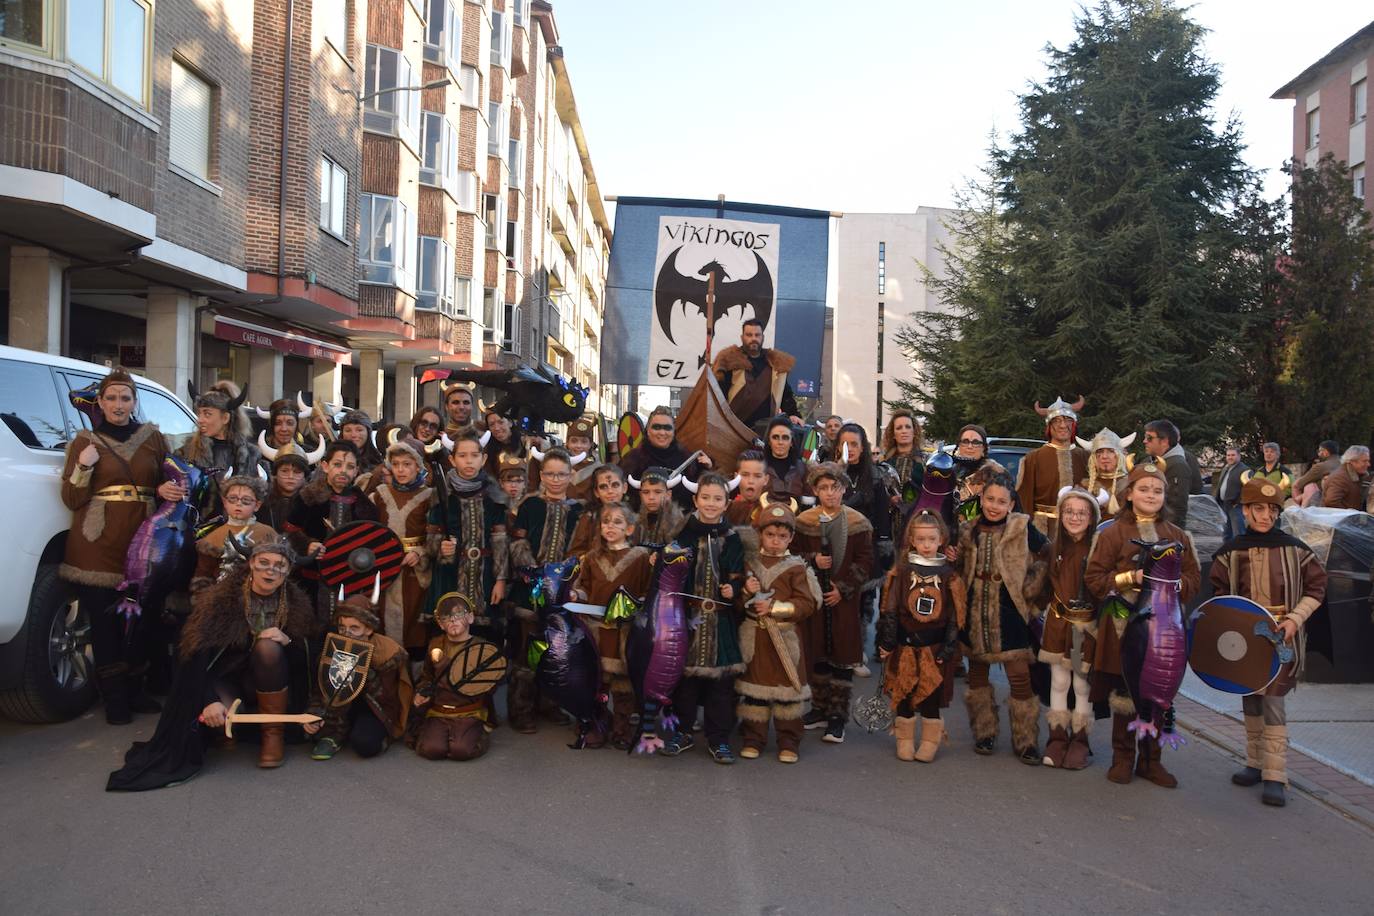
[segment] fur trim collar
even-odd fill
[[[741,347],[737,345],[732,345],[719,351],[713,363],[713,371],[738,371],[750,368],[751,362]],[[770,367],[774,372],[785,374],[791,371],[796,361],[794,357],[781,350],[765,348],[762,352]]]
[[[201,650],[210,649],[248,648],[252,642],[252,633],[248,624],[244,589],[249,573],[245,567],[234,570],[196,596],[192,613],[183,628],[180,651],[183,659],[190,658]],[[309,601],[297,584],[288,581],[283,587],[284,599],[279,603],[276,625],[293,639],[306,639],[314,633],[313,611]]]

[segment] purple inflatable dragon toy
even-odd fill
[[[593,729],[605,730],[600,714],[603,698],[600,658],[594,639],[581,619],[562,608],[578,566],[578,559],[571,558],[522,573],[530,578],[538,577],[531,591],[531,604],[540,615],[541,633],[528,647],[528,661],[541,688],[578,721],[577,736],[570,748],[581,749],[586,746],[587,737]]]
[[[131,542],[125,558],[125,577],[118,587],[121,597],[115,608],[125,619],[126,630],[145,608],[160,609],[168,594],[187,585],[193,573],[196,561],[194,532],[198,521],[198,507],[212,477],[180,457],[170,456],[163,461],[164,479],[177,483],[185,489],[187,496],[179,502],[163,502],[140,525]]]
[[[641,708],[640,724],[630,751],[641,754],[651,754],[665,746],[657,731],[657,721],[661,710],[665,732],[677,730],[678,721],[672,710],[672,697],[684,671],[690,636],[683,591],[692,569],[692,550],[669,544],[658,553],[654,585],[641,610],[631,621],[626,647],[627,670]]]
[[[1145,553],[1143,582],[1133,615],[1127,622],[1121,641],[1122,669],[1128,690],[1136,706],[1137,717],[1127,728],[1139,738],[1155,737],[1161,745],[1176,749],[1184,743],[1182,736],[1175,733],[1173,703],[1187,668],[1187,638],[1183,623],[1180,589],[1183,547],[1179,542],[1170,540],[1149,543],[1135,540]]]

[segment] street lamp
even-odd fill
[[[400,86],[381,89],[369,94],[356,93],[352,89],[336,85],[334,87],[338,92],[351,96],[359,108],[366,102],[383,95],[398,92],[405,92],[420,91],[444,87],[452,82],[451,77],[446,76],[440,79],[418,86]]]

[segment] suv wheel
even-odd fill
[[[23,666],[17,687],[0,692],[0,714],[15,721],[39,723],[71,719],[85,711],[96,697],[88,620],[68,584],[60,579],[55,564],[39,566],[31,597],[25,627],[15,640],[23,640],[24,650],[20,662]]]

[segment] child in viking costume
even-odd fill
[[[372,421],[366,412],[359,410],[349,410],[340,418],[338,439],[352,443],[358,456],[358,473],[355,482],[359,489],[368,490],[377,472],[385,463],[385,459],[377,444]],[[386,448],[388,444],[383,444],[381,448]]]
[[[760,508],[753,523],[758,535],[758,549],[746,554],[746,576],[739,602],[745,618],[739,627],[739,643],[746,670],[735,680],[743,743],[739,756],[749,760],[758,757],[766,744],[770,718],[776,734],[779,762],[796,763],[803,733],[802,704],[810,698],[797,624],[806,620],[821,604],[820,586],[806,561],[788,552],[796,528],[796,517],[786,504],[776,503]]]
[[[1051,542],[1049,575],[1041,599],[1046,611],[1038,659],[1051,667],[1050,711],[1046,714],[1049,733],[1043,764],[1071,770],[1086,768],[1090,754],[1088,732],[1093,720],[1088,677],[1095,652],[1098,613],[1084,577],[1092,541],[1099,519],[1099,503],[1083,488],[1065,488],[1057,502],[1058,528]],[[1074,695],[1074,708],[1071,714],[1068,704],[1070,686]]]
[[[311,468],[304,456],[298,453],[281,454],[273,461],[268,490],[258,514],[260,519],[280,535],[284,534],[292,502],[297,492],[304,486]]]
[[[434,498],[434,490],[429,486],[425,462],[417,450],[407,442],[398,442],[387,449],[387,462],[390,472],[385,483],[379,483],[369,497],[377,510],[379,522],[398,536],[405,551],[401,572],[387,588],[381,608],[381,631],[404,647],[412,660],[420,660],[429,635],[428,626],[423,614],[432,574],[432,558],[428,549],[428,518]]]
[[[641,479],[628,477],[631,487],[639,493],[640,506],[636,522],[636,542],[642,545],[658,547],[672,542],[686,521],[685,515],[671,495],[669,470],[658,467],[650,467],[645,470]]]
[[[568,496],[585,504],[595,498],[596,472],[603,466],[597,461],[596,454],[595,437],[596,427],[594,419],[580,418],[568,424],[566,431],[566,451],[574,458],[573,473],[568,486]],[[575,459],[579,456],[584,456],[580,461]]]
[[[260,407],[255,408],[256,416],[267,424],[257,436],[257,447],[262,457],[264,468],[279,454],[304,451],[298,437],[299,424],[310,416],[311,410],[298,391],[295,402],[288,398],[280,398],[272,402],[267,409]]]
[[[516,569],[534,567],[561,561],[569,556],[569,540],[581,513],[582,506],[568,496],[567,491],[572,472],[571,458],[564,449],[554,448],[535,456],[540,462],[540,486],[538,491],[526,496],[517,510],[510,545],[510,564]],[[547,698],[541,703],[534,672],[524,657],[525,646],[538,629],[538,617],[530,597],[530,587],[518,588],[514,597],[515,615],[508,645],[514,660],[507,697],[509,722],[516,731],[527,734],[536,732],[536,706],[550,720],[558,724],[568,724],[568,718]]]
[[[428,604],[433,609],[441,596],[455,592],[463,596],[473,618],[472,628],[485,639],[498,639],[504,628],[499,609],[506,595],[509,565],[506,507],[492,495],[493,488],[485,472],[479,433],[470,426],[455,433],[441,490],[443,498],[433,498],[426,523],[427,549],[432,564]],[[427,628],[424,619],[417,623]]]
[[[1091,691],[1093,703],[1107,702],[1113,715],[1113,760],[1106,777],[1115,783],[1129,783],[1133,772],[1158,785],[1170,788],[1177,787],[1177,780],[1161,763],[1161,749],[1156,741],[1147,737],[1137,740],[1127,729],[1136,712],[1122,673],[1121,638],[1143,580],[1143,551],[1137,542],[1152,543],[1170,539],[1185,545],[1180,584],[1180,601],[1186,606],[1200,585],[1200,568],[1188,534],[1168,520],[1165,499],[1167,483],[1162,466],[1151,460],[1136,465],[1129,473],[1123,507],[1112,524],[1098,534],[1092,546],[1085,576],[1088,588],[1100,605],[1095,651],[1091,667]]]
[[[840,464],[826,463],[812,467],[807,480],[819,503],[797,516],[796,552],[815,568],[822,591],[822,604],[807,622],[803,633],[804,657],[808,664],[812,709],[803,717],[806,728],[826,728],[822,741],[842,744],[850,707],[854,669],[863,662],[863,628],[861,620],[861,595],[873,570],[874,530],[868,519],[859,511],[843,504],[849,479]]]
[[[1013,753],[1025,764],[1039,766],[1043,759],[1038,747],[1039,701],[1032,689],[1030,677],[1031,647],[1030,618],[1038,613],[1032,603],[1043,588],[1048,541],[1024,513],[1013,512],[1013,489],[1010,476],[995,473],[982,489],[977,518],[961,523],[957,551],[960,573],[968,590],[966,625],[961,633],[964,653],[970,660],[965,698],[977,754],[993,754],[999,726],[994,690],[988,678],[992,664],[1002,664],[1010,686],[1009,713]]]
[[[288,579],[293,553],[283,541],[256,544],[249,561],[194,597],[192,612],[182,629],[179,647],[180,660],[166,704],[151,740],[136,743],[126,755],[124,767],[109,777],[108,791],[139,791],[182,783],[200,771],[209,729],[223,729],[229,708],[242,699],[259,714],[278,716],[304,708],[308,699],[310,640],[315,627],[312,606],[303,592]],[[285,725],[265,724],[260,727],[259,768],[277,768],[284,760]]]
[[[633,734],[631,715],[635,709],[635,695],[627,674],[624,652],[624,626],[631,610],[615,599],[622,592],[635,602],[643,602],[652,578],[653,566],[650,549],[632,545],[635,515],[625,504],[617,502],[600,506],[597,542],[581,559],[578,573],[572,584],[570,600],[605,608],[603,616],[583,615],[583,619],[595,638],[605,682],[609,684],[612,718],[610,741],[617,749],[628,750]],[[605,739],[595,730],[586,736],[586,747],[598,747]]]
[[[739,482],[737,490],[727,509],[726,516],[727,520],[744,534],[746,527],[752,534],[754,514],[760,503],[760,499],[768,490],[771,478],[767,472],[764,455],[759,451],[750,449],[743,452],[737,457],[736,474]]]
[[[1046,443],[1024,457],[1019,465],[1017,491],[1022,509],[1032,516],[1033,525],[1045,535],[1053,536],[1057,496],[1063,488],[1075,486],[1088,476],[1088,452],[1075,446],[1079,410],[1083,408],[1085,400],[1081,397],[1071,405],[1058,398],[1046,409],[1035,403],[1035,410],[1044,418]]]
[[[924,510],[908,520],[904,540],[905,555],[886,576],[875,644],[884,663],[884,687],[895,715],[893,730],[898,760],[932,763],[946,734],[940,710],[948,704],[943,684],[953,676],[953,660],[958,648],[958,631],[965,623],[967,591],[964,582],[942,554],[948,540],[948,529],[940,516]],[[916,735],[917,715],[920,719],[919,748]]]
[[[1090,453],[1088,476],[1078,484],[1098,501],[1103,517],[1115,517],[1122,505],[1130,463],[1126,451],[1136,439],[1135,432],[1121,439],[1111,429],[1103,428],[1089,441],[1076,439],[1079,446]]]
[[[1245,767],[1231,776],[1234,784],[1248,787],[1263,782],[1262,800],[1265,805],[1284,806],[1288,740],[1284,696],[1294,688],[1303,665],[1305,651],[1304,624],[1319,607],[1326,593],[1327,573],[1315,554],[1301,541],[1278,529],[1277,522],[1282,508],[1283,490],[1271,481],[1256,476],[1243,485],[1241,499],[1247,532],[1222,544],[1214,558],[1210,576],[1215,595],[1241,595],[1262,606],[1276,618],[1283,640],[1295,651],[1292,660],[1281,667],[1276,678],[1261,692],[1242,697],[1247,744]]]
[[[739,646],[734,600],[740,586],[744,563],[743,548],[739,536],[724,516],[729,497],[728,481],[711,471],[687,486],[694,494],[694,509],[674,541],[693,550],[694,571],[684,588],[691,632],[686,667],[674,695],[674,708],[682,718],[678,731],[667,739],[662,753],[673,757],[695,746],[691,730],[698,705],[704,709],[704,729],[709,751],[716,763],[731,764],[735,759],[728,740],[735,727],[734,677],[745,669]]]
[[[189,586],[192,595],[212,584],[231,569],[241,564],[249,555],[256,544],[277,541],[277,534],[272,528],[257,521],[256,514],[260,508],[266,488],[258,477],[236,476],[222,481],[219,486],[225,522],[198,539],[196,543],[197,564]],[[250,474],[254,466],[249,465]]]
[[[372,601],[362,594],[352,595],[338,604],[333,631],[325,637],[311,711],[322,718],[321,722],[303,725],[306,735],[319,735],[311,754],[313,760],[330,760],[347,741],[360,758],[376,757],[404,734],[413,692],[406,650],[396,641],[378,631],[383,623],[376,613],[380,594],[374,593]]]
[[[618,466],[606,464],[597,466],[593,475],[590,495],[583,503],[583,508],[571,537],[568,549],[569,555],[581,557],[595,546],[600,535],[600,511],[603,506],[620,504],[625,497],[626,489],[623,472]]]
[[[500,494],[493,493],[492,498],[506,507],[506,530],[513,530],[515,514],[526,492],[527,476],[526,461],[524,457],[509,453],[502,453],[497,463],[497,478]]]
[[[412,720],[419,723],[413,741],[417,754],[428,759],[470,760],[482,756],[489,748],[490,734],[494,727],[492,694],[503,679],[507,669],[507,661],[497,645],[472,635],[473,610],[463,595],[452,593],[442,597],[435,608],[434,618],[442,633],[430,641],[422,673],[416,687],[413,704],[423,716]]]

